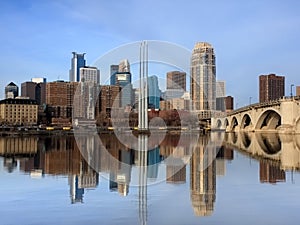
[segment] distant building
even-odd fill
[[[267,102],[269,101],[278,99],[284,96],[285,94],[285,77],[283,76],[278,76],[274,74],[271,74],[267,75],[260,75],[259,78],[259,99],[260,103]]]
[[[203,113],[209,116],[210,112],[216,110],[216,62],[214,50],[211,44],[203,42],[196,43],[192,53],[191,64],[191,84],[190,82],[191,88],[190,87],[191,95],[191,99],[193,103],[193,109],[197,111],[208,111]]]
[[[226,96],[225,99],[225,104],[226,112],[229,112],[233,110],[234,108],[234,98],[231,96]]]
[[[105,112],[110,118],[110,115],[112,108],[119,108],[120,106],[120,94],[121,88],[120,86],[110,85],[102,85],[100,89],[100,111],[103,112]]]
[[[186,91],[186,74],[185,72],[175,71],[169,71],[171,72],[167,72],[167,89],[180,89],[184,91]]]
[[[149,97],[148,103],[150,108],[159,109],[160,105],[161,91],[159,88],[158,79],[158,77],[154,75],[148,77],[148,99]]]
[[[100,84],[100,71],[95,67],[85,66],[80,68],[80,82],[92,82],[98,84]]]
[[[86,60],[84,58],[85,53],[81,54],[75,53],[77,52],[72,52],[73,56],[73,58],[71,60],[71,68],[69,72],[69,81],[72,82],[79,82],[80,80],[80,68],[84,67],[86,64]]]
[[[260,182],[263,183],[271,183],[273,184],[279,182],[285,182],[286,178],[285,175],[285,171],[280,168],[280,164],[277,164],[273,162],[269,162],[266,160],[261,160],[260,163]]]
[[[77,82],[76,82],[54,81],[56,82],[48,82],[46,85],[46,102],[49,107],[51,110],[51,114],[52,118],[72,118],[72,112],[73,104],[75,93],[79,83]],[[76,107],[77,111],[79,107]]]
[[[121,107],[126,107],[124,106],[132,105],[133,103],[134,98],[134,94],[132,85],[131,80],[131,73],[129,72],[119,72],[115,74],[116,78],[116,85],[121,87]]]
[[[38,105],[36,101],[35,100],[27,99],[5,99],[0,101],[0,119],[2,123],[4,123],[12,125],[33,125],[37,124],[38,116]]]
[[[11,82],[5,87],[5,96],[6,100],[8,98],[16,98],[19,94],[19,89],[17,85],[15,83]]]
[[[125,60],[122,60],[119,64],[118,72],[129,72],[130,74],[130,64],[128,60],[127,59],[123,59]]]
[[[300,96],[300,86],[296,86],[296,96]]]
[[[46,78],[32,78],[31,81],[28,81],[21,84],[21,96],[24,97],[29,97],[29,99],[33,99],[36,100],[39,105],[46,104]]]
[[[110,85],[116,85],[116,75],[115,75],[118,71],[119,73],[119,65],[111,65],[110,68]]]

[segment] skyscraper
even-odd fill
[[[158,81],[158,77],[155,75],[148,77],[148,96],[149,100],[148,103],[150,107],[157,109],[159,109],[160,104],[161,90],[159,88]]]
[[[116,78],[116,85],[120,86],[121,88],[121,106],[124,107],[128,105],[132,105],[134,97],[133,88],[131,82],[131,73],[129,72],[119,72],[115,74]]]
[[[31,81],[23,82],[21,85],[21,96],[24,97],[28,97],[37,101],[38,104],[41,105],[46,103],[46,78],[32,78]]]
[[[167,89],[181,89],[185,91],[186,91],[186,74],[185,72],[175,71],[169,71],[171,72],[167,72]]]
[[[19,89],[17,85],[15,83],[11,82],[5,87],[5,96],[6,100],[8,98],[15,98],[17,97],[19,93]]]
[[[77,52],[72,52],[73,56],[73,58],[71,60],[71,68],[69,72],[69,81],[72,82],[79,82],[80,80],[80,68],[84,67],[86,64],[86,62],[84,58],[85,53],[81,54],[75,53]]]
[[[85,66],[80,68],[80,81],[83,82],[92,82],[98,84],[100,83],[100,71],[95,67]]]
[[[285,77],[283,76],[277,76],[274,74],[271,74],[267,75],[260,75],[259,78],[259,97],[260,103],[278,99],[284,96],[285,94]]]
[[[121,60],[119,64],[119,67],[118,72],[130,72],[130,65],[128,60],[126,59],[122,60]]]
[[[111,65],[110,68],[110,85],[116,85],[116,73],[119,72],[119,65]]]
[[[191,98],[194,110],[200,110],[211,111],[216,109],[216,69],[214,49],[213,49],[212,45],[206,42],[199,42],[196,43],[192,53],[191,62],[191,69],[190,73],[191,75],[191,83],[190,81],[191,89]]]
[[[226,111],[225,100],[225,92],[226,94],[225,87],[225,81],[216,81],[216,110],[224,112]]]

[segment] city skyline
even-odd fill
[[[0,85],[1,91],[13,78],[18,86],[25,81],[24,77],[43,76],[47,77],[50,82],[59,79],[68,80],[70,60],[70,52],[75,50],[79,52],[88,52],[87,61],[92,62],[108,51],[122,44],[139,40],[162,40],[175,43],[191,49],[196,41],[206,41],[212,44],[216,50],[218,71],[217,75],[219,79],[227,81],[228,95],[235,96],[239,106],[248,105],[249,96],[253,97],[252,102],[258,102],[258,83],[256,77],[260,74],[266,74],[273,73],[286,75],[286,93],[288,93],[290,84],[300,85],[297,57],[300,48],[297,43],[300,35],[298,29],[300,21],[299,11],[300,3],[296,1],[281,2],[277,1],[259,1],[244,3],[238,1],[224,2],[206,2],[198,1],[187,4],[183,2],[157,1],[149,1],[142,3],[135,1],[129,1],[125,4],[119,4],[115,2],[90,2],[83,7],[80,3],[65,1],[58,2],[46,1],[40,2],[26,1],[0,2],[0,15],[3,34],[0,40],[6,44],[1,47],[3,53],[0,57],[2,64],[0,71],[2,79]],[[125,19],[121,13],[107,19],[115,8],[121,11],[130,10]],[[211,17],[211,12],[203,10],[201,14],[197,13],[199,8],[209,8],[214,9],[214,17]],[[187,16],[175,18],[171,15],[177,10],[185,14]],[[201,23],[201,29],[194,29],[199,26],[199,21],[206,21],[207,16],[212,19],[208,22]],[[141,10],[146,6],[146,15],[141,16]],[[149,73],[164,76],[155,71]],[[1,92],[0,97],[4,97],[5,93]],[[281,15],[275,19],[274,15]],[[139,24],[135,21],[139,17]]]

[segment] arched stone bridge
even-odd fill
[[[214,130],[226,130],[227,132],[246,131],[264,131],[278,131],[284,133],[300,133],[300,97],[299,97],[288,98],[284,98],[274,101],[269,101],[271,102],[253,104],[233,111],[223,118],[212,118],[211,123],[211,128]]]
[[[225,133],[224,140],[224,144],[228,147],[240,150],[255,157],[265,158],[282,162],[281,163],[281,168],[285,170],[300,170],[300,144],[299,135],[295,135],[274,133],[266,133],[258,132],[260,133],[248,132],[231,132],[229,133]]]

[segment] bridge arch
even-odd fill
[[[251,139],[250,135],[246,132],[241,132],[241,140],[244,147],[246,150],[251,144]]]
[[[274,155],[280,152],[281,150],[281,141],[278,135],[278,133],[267,133],[269,134],[256,133],[256,138],[259,145],[265,154],[270,155]]]
[[[230,125],[231,123],[230,127],[230,131],[233,131],[233,133],[238,126],[239,125],[238,122],[237,118],[234,116],[232,119]]]
[[[251,128],[253,125],[252,120],[249,114],[245,114],[242,119],[241,122],[241,130],[245,130]]]
[[[224,122],[224,126],[226,130],[229,125],[229,122],[227,118],[225,118]]]
[[[276,130],[281,124],[281,117],[280,113],[273,109],[269,109],[265,111],[259,116],[255,126],[256,131],[257,130]]]
[[[222,125],[222,123],[221,119],[218,119],[216,123],[216,127],[219,129],[221,129]]]
[[[300,131],[300,117],[298,117],[295,124],[295,133],[298,133],[299,135]]]

